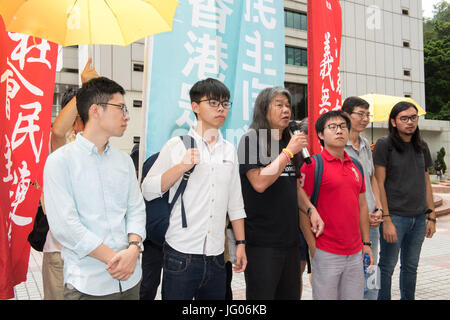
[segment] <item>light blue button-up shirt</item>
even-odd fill
[[[61,254],[64,261],[64,283],[69,283],[82,293],[93,295],[105,295],[119,292],[121,287],[122,291],[132,288],[140,281],[142,273],[140,259],[137,261],[134,273],[125,281],[114,279],[106,269],[105,263],[88,255],[103,243],[117,252],[128,247],[128,234],[133,233],[145,238],[145,225],[146,221],[145,204],[136,177],[134,165],[130,157],[121,151],[108,145],[101,156],[95,145],[78,133],[75,141],[64,146],[49,155],[44,170],[44,201],[50,229],[54,236],[63,246]]]

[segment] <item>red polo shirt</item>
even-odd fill
[[[351,255],[356,253],[362,249],[362,243],[359,222],[360,217],[359,194],[365,192],[365,186],[364,179],[356,166],[346,152],[343,161],[333,156],[325,149],[321,153],[323,161],[323,174],[318,198],[316,208],[325,224],[323,234],[316,239],[316,244],[317,248],[330,253],[342,255]],[[303,188],[309,197],[313,194],[315,162],[314,158],[311,164],[304,164],[301,169],[301,180],[303,180]]]

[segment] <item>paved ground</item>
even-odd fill
[[[435,236],[431,239],[426,239],[422,248],[421,257],[418,273],[416,296],[416,300],[450,300],[450,215],[439,218]],[[20,284],[15,287],[15,300],[43,300],[42,277],[41,273],[42,253],[32,250],[30,256],[29,267],[26,282]],[[243,274],[234,274],[232,284],[234,299],[239,300],[245,300],[245,283]],[[397,265],[393,277],[392,298],[397,301],[400,297],[398,283],[399,275],[399,265]],[[303,276],[304,281],[303,300],[312,300],[312,291],[306,271]],[[450,194],[437,194],[440,196],[450,200]],[[158,293],[157,299],[160,299],[160,294]]]

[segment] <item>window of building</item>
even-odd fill
[[[133,100],[133,107],[137,108],[141,108],[142,106],[142,100]]]
[[[405,97],[410,98],[413,96],[410,94],[404,94]]]
[[[144,71],[144,66],[143,64],[135,63],[133,65],[133,71],[142,72]]]
[[[403,41],[403,47],[408,48],[410,47],[410,45],[409,41]]]
[[[411,71],[409,70],[404,70],[404,76],[408,76],[407,77],[411,76]]]
[[[306,67],[307,65],[307,50],[303,48],[298,48],[294,47],[286,46],[285,51],[286,64],[294,65],[298,66],[302,66]]]
[[[294,28],[294,29],[303,30],[307,30],[307,16],[305,13],[301,13],[288,10],[285,10],[285,27]]]
[[[402,14],[405,15],[409,15],[409,10],[407,9],[402,9]]]
[[[307,116],[307,84],[302,84],[285,82],[285,88],[287,88],[292,95],[292,99],[291,103],[292,107],[293,119],[297,120],[301,120]]]

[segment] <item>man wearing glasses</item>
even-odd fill
[[[379,243],[379,226],[382,221],[382,213],[383,211],[379,194],[379,191],[375,175],[372,152],[368,140],[360,135],[370,122],[372,116],[369,112],[369,106],[368,102],[358,97],[353,96],[346,98],[343,104],[342,109],[349,117],[351,121],[351,128],[349,134],[349,139],[345,147],[347,154],[358,160],[362,165],[364,170],[366,191],[365,194],[369,212],[370,240],[372,244],[371,248],[373,253],[374,263],[376,266],[377,262]],[[378,296],[378,291],[379,285],[371,282],[367,284],[367,291],[363,297],[368,300],[376,300]],[[376,275],[370,278],[376,278]]]
[[[157,159],[142,183],[142,191],[146,200],[151,201],[169,191],[169,202],[173,198],[184,174],[195,165],[195,169],[191,174],[183,198],[186,215],[186,227],[183,228],[181,210],[181,197],[177,199],[171,213],[168,229],[165,236],[163,265],[162,300],[225,300],[226,273],[224,255],[226,216],[231,220],[236,242],[236,261],[234,267],[234,272],[244,272],[246,265],[244,220],[245,214],[238,168],[237,154],[234,146],[223,138],[219,129],[225,122],[232,104],[229,100],[230,92],[224,84],[215,79],[209,78],[195,83],[190,91],[191,107],[197,119],[197,125],[187,133],[195,140],[197,147],[187,150],[179,137],[172,138],[163,147]]]
[[[392,275],[398,261],[399,253],[401,258],[400,283],[400,289],[401,299],[414,300],[417,272],[421,248],[425,237],[431,238],[436,231],[436,218],[428,169],[433,164],[427,144],[422,140],[418,126],[417,108],[409,102],[399,102],[392,109],[389,118],[389,135],[377,141],[374,152],[375,175],[377,179],[384,211],[380,239],[380,256],[379,265],[381,276],[381,286],[378,296],[378,300],[391,300],[391,285]]]
[[[130,119],[124,100],[125,90],[115,82],[103,77],[99,77],[86,82],[78,92],[76,98],[77,111],[85,125],[84,131],[76,136],[75,141],[59,148],[48,157],[44,170],[44,195],[46,210],[50,228],[57,241],[63,246],[61,255],[64,261],[64,300],[92,299],[138,299],[141,274],[140,254],[145,233],[145,206],[136,177],[133,162],[128,155],[109,145],[109,138],[122,136]]]
[[[349,137],[350,119],[343,111],[331,111],[322,115],[317,121],[315,127],[320,143],[324,148],[320,155],[323,161],[322,181],[315,181],[315,173],[316,159],[310,164],[304,164],[301,170],[304,190],[308,196],[312,196],[315,183],[321,183],[316,207],[325,225],[323,234],[315,239],[312,235],[305,235],[305,239],[310,239],[308,244],[312,257],[312,292],[314,300],[362,300],[364,293],[363,257],[367,252],[372,260],[372,253],[370,245],[368,208],[365,195],[366,189],[363,175],[353,161],[344,150]]]

